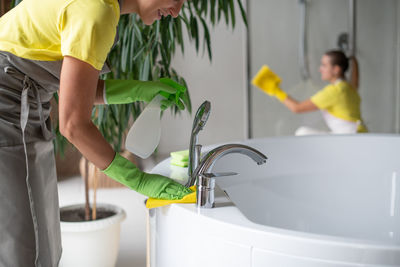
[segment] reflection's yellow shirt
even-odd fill
[[[120,13],[118,0],[24,0],[17,6],[0,18],[0,50],[9,52],[15,55],[26,59],[48,61],[62,60],[64,56],[71,56],[88,63],[100,71],[113,44]]]
[[[321,110],[326,110],[328,113],[337,118],[352,122],[359,122],[358,132],[366,132],[367,130],[363,124],[361,116],[360,107],[361,100],[359,95],[357,91],[347,82],[342,80],[334,84],[328,85],[311,97],[311,101]]]

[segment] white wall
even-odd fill
[[[209,100],[211,104],[211,114],[205,127],[199,134],[199,141],[203,145],[229,141],[242,140],[245,134],[244,124],[245,122],[244,91],[245,76],[244,67],[246,66],[244,58],[245,50],[245,44],[243,38],[245,26],[240,16],[239,10],[237,10],[236,26],[233,32],[223,21],[211,32],[213,57],[211,64],[206,53],[202,54],[202,48],[197,55],[193,44],[189,43],[187,35],[185,39],[185,52],[183,57],[180,49],[175,56],[172,64],[179,74],[185,77],[189,87],[192,103],[192,116],[185,112],[181,115],[174,116],[166,112],[162,120],[162,134],[158,151],[161,156],[169,154],[169,152],[188,148],[193,117],[197,109],[204,100]]]
[[[369,0],[359,0],[357,6],[358,12],[357,33],[358,55],[360,63],[361,75],[361,83],[363,102],[363,108],[366,122],[373,131],[378,132],[394,132],[396,115],[395,102],[396,91],[400,89],[396,86],[396,77],[400,70],[396,67],[396,56],[400,48],[397,43],[397,31],[400,26],[395,18],[400,15],[397,8],[400,4],[398,0],[387,0],[383,1]]]

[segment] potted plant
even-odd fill
[[[61,267],[78,266],[87,266],[110,267],[115,265],[118,254],[120,234],[120,225],[126,216],[125,210],[117,206],[109,204],[96,204],[96,194],[98,170],[93,165],[94,187],[94,200],[91,206],[89,204],[89,189],[88,182],[89,170],[88,161],[85,160],[84,172],[85,190],[85,203],[71,205],[65,206],[60,208],[60,215],[63,252],[59,266]]]
[[[212,60],[211,41],[209,28],[206,19],[214,26],[223,19],[227,25],[235,26],[236,20],[234,0],[193,0],[185,2],[178,18],[165,17],[150,26],[144,25],[137,15],[131,14],[121,16],[118,29],[119,41],[109,53],[108,62],[112,71],[101,78],[145,80],[156,80],[162,77],[169,77],[187,87],[185,80],[171,67],[171,60],[178,46],[184,52],[183,31],[185,27],[189,37],[198,52],[202,41],[203,52],[207,51],[210,62]],[[88,195],[90,178],[95,197],[100,172],[85,160],[83,160],[86,203],[61,208],[61,225],[63,245],[63,258],[60,266],[114,266],[117,257],[119,234],[119,225],[126,215],[122,209],[106,204],[96,205],[96,201],[90,206]],[[137,102],[132,104],[116,105],[104,105],[94,106],[92,112],[92,119],[108,142],[112,145],[117,152],[121,152],[126,133],[133,121],[137,118],[144,106],[144,103]],[[68,142],[59,132],[58,120],[54,120],[56,137],[54,144],[56,153],[62,154]],[[184,99],[185,110],[191,113],[191,105],[189,93],[187,90]],[[247,26],[246,16],[241,0],[235,0],[240,10],[242,18]],[[13,0],[11,6],[17,5],[22,0]],[[176,114],[179,110],[175,107],[171,110]],[[56,103],[59,98],[55,95]],[[106,239],[101,241],[100,237]],[[74,258],[79,260],[74,262]]]

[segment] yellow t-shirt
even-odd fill
[[[360,107],[361,100],[359,95],[357,91],[351,87],[351,85],[347,82],[342,80],[334,84],[328,85],[311,97],[311,101],[321,110],[326,110],[328,113],[337,118],[352,122],[359,122],[358,132],[365,132],[367,131],[362,121]]]
[[[117,0],[24,0],[17,6],[0,18],[0,50],[5,51],[26,59],[48,61],[53,61],[62,60],[64,56],[71,56],[88,63],[100,71],[114,42],[120,14],[119,5]]]

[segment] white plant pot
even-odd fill
[[[65,222],[61,221],[62,245],[62,256],[60,262],[59,267],[114,267],[116,263],[119,248],[120,232],[120,224],[125,219],[126,215],[125,211],[121,208],[110,204],[97,204],[97,208],[103,208],[115,212],[115,215],[106,218],[93,221],[75,222]],[[84,204],[78,204],[62,207],[59,211],[72,210],[84,207]]]

